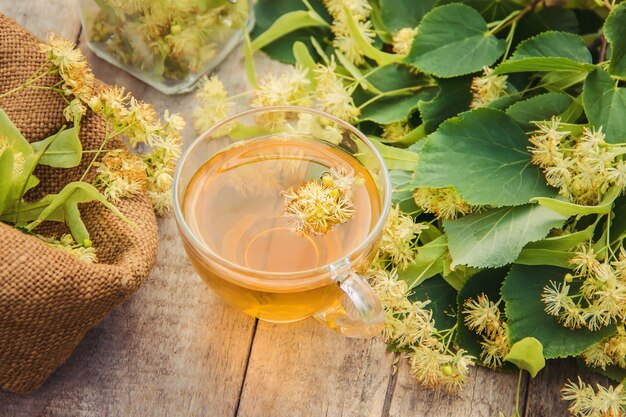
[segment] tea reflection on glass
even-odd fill
[[[228,303],[246,313],[267,321],[290,322],[313,316],[325,322],[332,328],[350,336],[371,336],[381,329],[382,315],[375,295],[365,280],[357,274],[365,269],[375,253],[377,241],[389,207],[389,180],[380,156],[361,134],[349,125],[322,113],[298,108],[266,108],[243,113],[217,126],[194,142],[181,160],[175,183],[176,213],[186,249],[192,262],[204,281]],[[309,181],[317,181],[329,172],[339,170],[356,179],[349,187],[355,215],[347,221],[333,226],[326,234],[297,234],[292,217],[286,216],[284,191],[296,189]]]

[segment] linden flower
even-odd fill
[[[585,383],[578,377],[578,383],[570,381],[562,388],[561,392],[563,400],[571,402],[569,409],[573,416],[578,417],[596,416],[601,417],[623,417],[626,413],[626,392],[622,384],[606,388],[598,384],[594,390],[592,386]]]
[[[403,214],[398,206],[391,209],[384,228],[379,248],[379,255],[382,259],[386,259],[402,270],[406,269],[415,260],[416,250],[416,240],[423,230],[427,229],[429,226],[420,223],[416,223],[411,216]]]
[[[74,239],[70,234],[63,234],[59,240],[53,238],[40,235],[34,235],[38,238],[45,242],[50,246],[61,250],[73,256],[86,263],[94,263],[98,261],[95,249],[93,246],[87,247],[77,244]]]
[[[337,224],[345,223],[355,215],[356,211],[351,200],[351,186],[354,181],[348,186],[348,176],[342,175],[340,170],[335,170],[323,176],[320,181],[314,180],[308,181],[296,190],[291,189],[282,193],[287,202],[284,212],[294,223],[296,233],[303,235],[322,235],[328,232]]]
[[[469,376],[469,368],[474,365],[474,358],[461,348],[453,354],[443,353],[436,349],[430,349],[422,346],[418,346],[409,354],[411,370],[416,377],[424,384],[430,386],[440,386],[449,391],[454,392],[459,390],[467,380]]]
[[[139,156],[130,153],[122,149],[108,152],[101,161],[96,163],[98,175],[94,185],[102,187],[103,193],[109,200],[118,201],[121,197],[125,197],[137,194],[144,189],[146,180],[146,166]]]
[[[350,15],[355,21],[357,29],[365,40],[369,43],[373,43],[375,36],[371,23],[368,18],[371,11],[371,7],[366,0],[325,0],[324,4],[333,18],[332,31],[335,37],[333,41],[333,46],[344,54],[349,61],[356,65],[360,65],[365,62],[363,53],[353,36],[349,28],[347,19],[344,8],[345,7]]]
[[[584,247],[576,253],[571,262],[575,267],[575,274],[566,274],[563,284],[552,282],[543,290],[542,299],[546,305],[546,312],[557,317],[567,327],[572,328],[586,327],[593,331],[607,326],[613,323],[623,323],[626,319],[626,276],[623,265],[626,260],[626,255],[622,249],[617,259],[613,254],[608,260],[601,262],[597,261],[595,254],[591,248]],[[577,286],[569,286],[572,281]]]
[[[506,84],[508,77],[500,75],[493,75],[493,69],[487,67],[483,67],[484,75],[481,77],[475,77],[472,81],[471,87],[473,99],[470,105],[472,109],[482,107],[506,94]]]
[[[500,318],[500,311],[498,307],[499,302],[495,303],[491,302],[487,296],[482,294],[476,298],[478,299],[469,298],[464,304],[464,308],[463,313],[465,317],[464,321],[468,328],[480,334],[485,333],[489,335],[493,334],[501,327]]]
[[[438,218],[445,219],[454,219],[463,215],[478,211],[480,207],[467,203],[454,188],[450,187],[442,188],[431,188],[425,187],[416,189],[413,196],[416,203],[419,206],[426,212],[435,214]]]
[[[400,28],[397,32],[393,34],[392,40],[392,44],[393,52],[397,54],[403,55],[407,55],[409,53],[413,43],[414,38],[417,32],[415,28]]]
[[[604,134],[601,129],[596,130],[585,127],[579,136],[572,136],[571,132],[559,129],[560,119],[553,116],[551,121],[538,123],[539,128],[530,139],[531,144],[532,162],[543,169],[547,182],[554,187],[559,189],[561,195],[578,204],[591,205],[598,204],[606,192],[612,187],[616,187],[622,191],[626,185],[626,165],[618,148],[606,143]]]
[[[63,111],[63,115],[68,122],[73,122],[80,119],[86,112],[87,110],[86,108],[80,100],[75,98],[67,106]]]
[[[195,98],[199,101],[199,105],[193,109],[193,125],[195,130],[200,133],[209,129],[219,121],[229,116],[235,104],[231,102],[225,89],[223,84],[215,74],[209,78],[205,77],[200,84],[201,86],[195,94]]]
[[[623,325],[618,327],[618,333],[592,346],[582,353],[582,357],[587,365],[599,368],[604,369],[608,366],[616,366],[622,368],[626,368],[626,332]]]
[[[391,143],[400,141],[410,132],[410,128],[407,122],[395,122],[383,126],[382,138]]]
[[[251,107],[263,107],[277,105],[291,105],[298,104],[304,106],[311,104],[309,93],[310,81],[308,77],[308,69],[297,65],[283,73],[278,77],[271,73],[259,81],[254,97],[251,102]]]
[[[51,35],[47,43],[39,45],[42,52],[48,55],[48,60],[58,71],[64,83],[63,87],[65,95],[73,95],[83,101],[87,101],[91,97],[94,81],[94,77],[88,67],[87,62],[81,51],[75,48],[75,44],[56,35]]]
[[[562,161],[564,156],[559,147],[561,140],[569,136],[570,131],[559,130],[560,118],[554,116],[549,123],[542,123],[538,125],[539,129],[529,140],[533,146],[529,148],[532,155],[532,162],[540,167],[545,168],[555,165],[555,161]]]
[[[335,72],[336,65],[333,58],[327,67],[319,63],[314,71],[316,83],[316,96],[320,109],[339,118],[349,122],[353,120],[360,114],[360,110],[355,107],[351,93],[346,90],[341,79],[338,78]]]
[[[465,302],[463,308],[464,322],[468,328],[484,338],[481,344],[481,352],[480,356],[483,364],[494,369],[502,366],[504,358],[510,351],[508,336],[507,326],[501,319],[501,314],[498,306],[500,302],[494,303],[484,294],[480,294],[476,299],[470,298]]]

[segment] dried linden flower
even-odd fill
[[[104,196],[113,201],[118,201],[121,197],[125,197],[137,194],[144,189],[146,181],[146,166],[140,157],[125,150],[119,149],[107,153],[100,162],[96,163],[98,175],[96,179],[95,185],[102,187]]]
[[[335,225],[345,223],[355,215],[356,211],[351,199],[352,193],[352,186],[355,180],[352,172],[348,172],[346,168],[333,169],[319,180],[310,180],[295,190],[291,189],[282,193],[286,200],[284,214],[294,223],[296,233],[303,235],[322,235],[329,232]]]
[[[61,250],[74,256],[83,262],[92,263],[98,262],[95,249],[93,246],[87,247],[77,244],[74,239],[70,234],[64,234],[57,241],[57,239],[40,235],[34,235],[38,238],[45,242],[50,246]]]

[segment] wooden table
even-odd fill
[[[286,325],[277,325],[258,321],[226,306],[201,282],[186,257],[172,216],[159,220],[160,243],[157,263],[145,285],[126,303],[115,310],[88,334],[68,362],[59,369],[41,389],[28,395],[0,393],[0,416],[13,417],[102,417],[106,416],[133,417],[289,417],[293,416],[322,417],[454,416],[495,417],[501,409],[507,417],[513,413],[517,376],[478,369],[472,372],[472,380],[458,397],[419,387],[409,373],[406,361],[402,360],[394,373],[395,355],[387,352],[383,340],[352,340],[335,334],[313,320]],[[98,58],[86,48],[75,0],[0,0],[0,10],[43,38],[50,30],[77,42],[85,53],[96,76],[108,83],[123,85],[136,96],[154,104],[159,111],[166,109],[182,113],[189,121],[194,103],[193,95],[165,96]],[[566,378],[575,375],[575,364],[564,362],[544,370],[536,380],[522,379],[521,407],[525,416],[566,416],[566,405],[559,401],[559,390]],[[237,50],[216,70],[230,91],[246,90],[242,52]],[[280,65],[259,54],[255,62],[260,73],[281,69]],[[183,133],[187,144],[194,138],[190,125]]]

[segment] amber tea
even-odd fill
[[[341,290],[333,283],[302,288],[298,291],[280,291],[269,279],[264,283],[263,273],[294,273],[313,269],[330,264],[346,256],[366,238],[379,218],[381,207],[379,192],[368,170],[354,157],[339,147],[328,143],[299,137],[275,136],[254,138],[236,143],[216,154],[197,171],[189,183],[184,196],[182,209],[185,220],[194,234],[209,249],[223,259],[254,272],[256,284],[245,286],[223,275],[217,276],[207,262],[192,249],[190,253],[193,262],[205,281],[229,303],[249,314],[271,321],[291,321],[300,319],[331,307],[340,297]],[[296,189],[311,180],[318,180],[332,170],[339,169],[349,173],[356,179],[351,186],[351,199],[354,210],[354,216],[344,223],[335,225],[329,232],[320,235],[297,233],[292,218],[285,215],[285,190]]]

